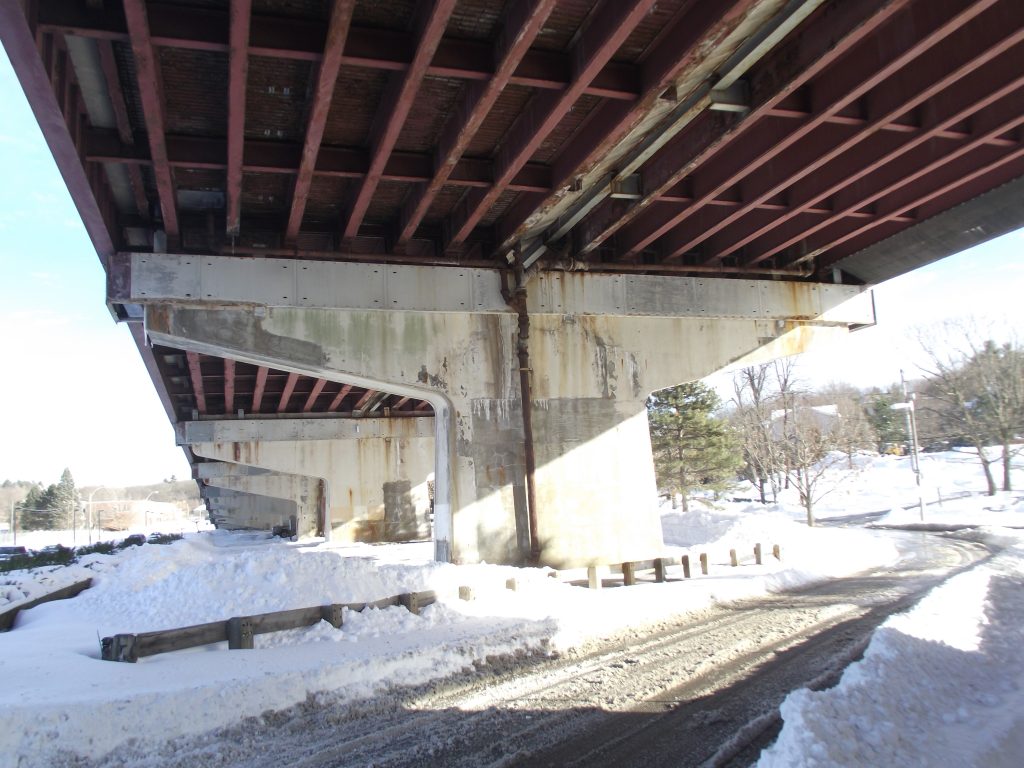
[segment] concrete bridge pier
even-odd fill
[[[209,479],[211,484],[291,499],[303,510],[320,509],[322,493],[324,514],[303,525],[303,532],[318,527],[328,539],[343,541],[406,541],[429,536],[429,511],[428,478],[434,467],[434,429],[431,417],[384,419],[258,419],[185,422],[178,425],[178,444],[188,445],[196,455],[222,462],[269,471],[265,474]],[[223,470],[197,470],[202,474],[223,474]]]
[[[296,505],[296,514],[289,527],[300,537],[317,536],[323,527],[320,523],[323,504],[323,483],[320,479],[301,475],[271,472],[257,468],[223,462],[207,462],[196,467],[197,477],[209,486],[293,501]]]
[[[208,508],[210,520],[220,527],[239,529],[256,529],[265,530],[275,526],[288,526],[297,514],[297,505],[293,500],[210,486],[205,486],[200,493]]]
[[[145,305],[146,330],[153,342],[425,399],[434,406],[436,434],[435,542],[438,560],[524,563],[535,549],[540,563],[563,567],[643,559],[659,554],[662,542],[645,402],[651,391],[705,376],[737,360],[800,352],[821,336],[845,332],[851,324],[871,322],[870,306],[840,307],[860,289],[841,285],[577,273],[542,273],[528,286],[528,371],[535,468],[533,510],[528,504],[523,395],[520,385],[519,318],[502,297],[499,271],[450,269],[260,259],[260,282],[247,276],[245,260],[135,254],[122,295]],[[273,469],[311,472],[291,464]],[[225,452],[212,457],[237,461]]]

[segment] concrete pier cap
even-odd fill
[[[579,273],[541,273],[528,287],[530,383],[534,441],[537,542],[531,542],[527,526],[524,433],[517,352],[518,318],[501,297],[498,270],[446,269],[290,260],[136,254],[124,256],[116,299],[143,305],[147,335],[153,342],[428,400],[435,410],[435,547],[438,560],[522,563],[534,543],[542,564],[563,567],[620,562],[656,557],[663,547],[645,405],[649,392],[708,375],[736,361],[798,352],[852,326],[873,323],[872,307],[859,287],[811,283]]]

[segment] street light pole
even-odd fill
[[[921,468],[919,458],[915,406],[915,398],[913,394],[908,394],[904,373],[901,368],[901,385],[904,398],[904,402],[891,405],[891,410],[904,410],[906,414],[907,431],[911,446],[911,466],[914,473],[918,492],[919,509],[920,519],[924,521],[924,503]]]
[[[97,487],[91,492],[87,503],[89,515],[89,544],[92,545],[92,533],[93,497],[99,490],[107,488],[102,485]],[[99,523],[99,517],[97,514],[96,528],[97,526],[97,541],[99,541],[101,530]]]

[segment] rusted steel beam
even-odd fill
[[[371,200],[382,178],[384,169],[415,99],[418,90],[427,74],[428,67],[436,52],[449,18],[455,8],[456,0],[421,0],[417,7],[415,53],[407,71],[391,75],[370,130],[371,150],[370,164],[367,173],[359,183],[352,202],[348,209],[347,218],[342,221],[342,234],[345,239],[356,236]]]
[[[154,48],[151,38],[144,0],[124,0],[124,15],[135,60],[138,84],[147,130],[150,151],[165,231],[169,247],[176,248],[179,240],[179,230],[173,176],[168,162],[165,137],[166,133],[161,79]]]
[[[374,396],[378,394],[377,391],[371,389],[367,389],[354,405],[352,411],[360,411]]]
[[[391,407],[393,411],[397,411],[401,409],[411,398],[407,396],[399,398]]]
[[[234,409],[235,381],[235,361],[230,359],[225,358],[223,362],[224,390],[224,398],[225,402],[224,411],[226,415],[230,415]]]
[[[754,4],[753,0],[734,0],[728,3],[702,3],[684,6],[685,14],[675,20],[674,26],[664,34],[653,50],[644,59],[639,76],[641,90],[638,100],[632,103],[607,103],[599,107],[559,155],[553,166],[553,187],[560,190],[573,178],[587,172],[637,126],[652,107],[681,77],[687,70],[699,65],[716,44],[728,36]],[[518,200],[499,224],[499,241],[506,242],[513,238],[536,209],[535,201]],[[656,128],[659,143],[667,141],[685,124],[682,119],[673,124]]]
[[[148,8],[153,41],[156,46],[229,53],[229,14],[224,11],[149,1]],[[249,44],[250,54],[255,56],[321,62],[325,48],[326,36],[324,22],[278,16],[253,14]],[[46,32],[128,42],[128,36],[123,14],[116,3],[106,3],[101,11],[88,11],[76,0],[47,0],[39,9],[39,30]],[[349,34],[341,60],[341,65],[401,72],[409,68],[414,48],[414,36],[409,32],[353,26]],[[491,43],[449,38],[440,40],[436,55],[427,70],[427,76],[486,81],[496,74]],[[547,90],[563,91],[570,83],[570,58],[562,53],[532,49],[526,53],[508,84]],[[586,95],[629,101],[637,99],[639,78],[636,65],[610,61],[585,89]]]
[[[925,101],[914,96],[907,109],[921,108],[926,117],[921,129],[913,135],[896,137],[897,142],[876,142],[882,151],[873,151],[871,147],[859,147],[855,157],[846,155],[829,166],[819,169],[788,194],[794,206],[789,212],[781,216],[770,226],[745,230],[742,235],[713,239],[706,251],[709,258],[723,258],[749,245],[752,253],[768,258],[789,246],[775,247],[780,239],[769,234],[771,230],[786,231],[785,224],[798,214],[851,188],[855,189],[879,179],[879,174],[927,144],[934,144],[940,135],[970,119],[978,112],[1006,98],[1024,86],[1024,76],[1016,76],[1020,71],[1019,63],[1024,53],[1024,27],[1007,37],[1005,42],[1015,41],[1007,45],[997,43],[930,86],[913,89],[909,92],[929,96]],[[1008,140],[1000,136],[984,134],[983,145],[1005,147]],[[852,207],[833,199],[834,215],[841,216]],[[959,145],[974,144],[979,138],[969,134],[967,143],[961,138]],[[896,173],[903,173],[914,168],[903,161]],[[961,147],[949,146],[948,140],[942,144],[955,156]],[[951,53],[938,59],[944,63],[957,54]],[[938,64],[928,61],[929,68],[937,68]],[[1006,83],[992,91],[994,83]],[[991,60],[1000,53],[1004,54],[996,62]],[[942,155],[943,149],[936,145],[935,151]]]
[[[205,397],[205,392],[203,383],[200,359],[198,353],[188,351],[186,355],[196,407],[200,415],[205,415],[207,412],[207,405]]]
[[[851,131],[843,125],[817,132],[774,163],[772,175],[753,179],[747,184],[748,204],[736,210],[711,227],[696,231],[692,224],[677,229],[664,238],[664,254],[670,257],[690,251],[699,243],[717,234],[749,212],[754,204],[779,194],[805,178],[814,184],[828,164],[846,156],[849,167],[843,171],[843,178],[865,177],[863,142],[879,136],[881,126],[892,122],[902,115],[917,109],[1024,40],[1024,11],[998,16],[998,26],[990,16],[969,15],[971,8],[947,21],[887,65],[884,53],[878,61],[887,77],[899,74],[895,79],[874,83],[869,91],[857,90],[873,119]],[[960,118],[932,122],[916,135],[882,136],[882,140],[893,139],[904,148],[885,153],[884,157],[894,158],[933,138],[932,129],[944,130],[967,118],[972,110],[963,110],[966,100],[960,99]],[[724,256],[737,250],[754,237],[738,239],[716,255]],[[858,56],[854,67],[861,71],[872,71],[866,56]],[[989,85],[987,78],[979,78],[978,90],[966,96],[987,92]],[[870,50],[878,51],[891,50],[882,36]],[[888,33],[900,40],[903,28]],[[715,186],[735,183],[735,175]],[[814,204],[828,196],[815,196]],[[837,72],[828,79],[839,79]],[[795,205],[793,215],[801,210]],[[870,81],[879,81],[877,74]]]
[[[447,182],[467,147],[507,84],[556,4],[557,0],[517,0],[507,8],[501,35],[495,46],[495,75],[486,81],[467,84],[458,108],[453,113],[442,130],[436,154],[438,159],[437,166],[433,176],[427,184],[414,190],[404,205],[399,223],[398,246],[404,246],[413,235],[437,194]]]
[[[869,194],[851,194],[841,203],[841,209],[876,206],[877,219],[858,225],[842,236],[820,238],[811,243],[806,239],[837,222],[830,219],[808,228],[780,242],[772,243],[749,259],[749,263],[754,265],[801,242],[805,246],[796,261],[800,263],[808,261],[851,238],[859,235],[893,216],[899,216],[942,195],[1024,156],[1024,146],[1011,151],[987,146],[987,138],[1005,134],[1024,126],[1024,93],[1018,90],[1002,101],[999,111],[983,113],[975,118],[977,138],[950,152],[940,153],[937,158],[909,173],[903,168],[888,167],[877,173],[880,186]],[[943,174],[953,177],[949,182],[939,181],[937,190],[933,174],[941,179]],[[965,157],[965,167],[954,163]],[[977,150],[984,150],[988,155],[978,155]]]
[[[226,145],[225,140],[203,137],[169,136],[166,143],[170,167],[218,170],[226,169],[225,157]],[[301,145],[248,139],[244,144],[243,172],[251,173],[297,174],[302,152]],[[93,129],[84,132],[83,139],[86,160],[99,163],[114,162],[132,165],[152,165],[146,148],[122,144],[113,130]],[[324,146],[320,149],[313,172],[315,176],[328,176],[358,179],[366,174],[369,163],[368,153],[362,149]],[[425,182],[433,178],[433,161],[431,155],[420,153],[394,152],[386,163],[382,177],[384,181]],[[458,161],[447,183],[456,186],[487,188],[493,181],[493,164],[491,160],[463,157]],[[548,192],[551,188],[549,166],[529,162],[514,178],[508,189],[526,192]]]
[[[261,413],[262,399],[264,394],[268,373],[268,368],[264,366],[259,366],[257,372],[252,401],[252,413]]]
[[[293,191],[290,210],[285,232],[285,243],[294,244],[300,230],[317,159],[341,64],[341,53],[348,35],[356,0],[333,0],[323,57],[318,71],[306,128],[306,133]]]
[[[716,112],[704,116],[658,151],[641,170],[644,198],[627,207],[608,200],[590,214],[585,225],[586,236],[578,238],[583,252],[592,250],[621,230],[616,246],[625,253],[634,253],[644,248],[675,225],[674,220],[650,221],[645,215],[653,201],[695,170],[723,154],[734,155],[725,151],[763,123],[763,118],[790,94],[847,54],[855,46],[872,35],[910,1],[902,0],[879,3],[868,0],[855,0],[836,7],[832,13],[823,15],[770,56],[750,74],[750,109],[748,113]],[[690,215],[684,210],[678,214],[680,221]],[[707,197],[707,190],[700,189],[701,197]],[[809,132],[807,127],[798,138]]]
[[[317,379],[309,395],[306,400],[302,410],[305,414],[311,412],[317,399],[327,383],[325,379]]]
[[[0,41],[12,65],[45,140],[68,189],[100,260],[104,265],[115,250],[115,239],[108,227],[101,208],[82,163],[53,91],[46,63],[47,56],[41,57],[36,45],[36,33],[23,12],[22,3],[15,0],[0,0]]]
[[[293,372],[288,374],[285,386],[281,395],[276,409],[277,413],[282,413],[286,411],[291,397],[299,377],[299,374]]]
[[[351,384],[343,384],[332,400],[327,409],[327,412],[336,412],[344,399],[353,388]]]
[[[240,228],[242,184],[243,180],[243,156],[246,101],[246,89],[248,70],[248,47],[252,0],[231,0],[230,11],[228,94],[227,164],[226,185],[226,233],[230,236],[238,236]]]
[[[623,1],[603,4],[580,31],[569,55],[574,64],[572,83],[561,93],[543,93],[531,100],[503,139],[497,156],[494,186],[485,192],[471,191],[465,196],[449,220],[450,239],[446,246],[461,244],[476,225],[505,190],[510,180],[529,159],[582,95],[586,87],[625,41],[654,4],[654,0]]]

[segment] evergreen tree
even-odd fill
[[[725,421],[715,417],[714,413],[720,406],[720,401],[715,392],[700,382],[691,382],[654,393],[648,400],[648,411],[656,474],[660,488],[675,494],[682,494],[684,510],[688,509],[687,493],[700,488],[720,488],[733,478],[743,462],[742,449],[733,431]]]
[[[892,409],[892,405],[903,402],[904,398],[897,384],[892,384],[886,392],[877,391],[867,396],[868,405],[867,410],[869,422],[877,438],[877,449],[879,453],[885,453],[891,446],[904,444],[909,438],[906,431],[905,418],[901,412]]]
[[[59,527],[66,528],[75,527],[76,517],[81,504],[70,469],[64,468],[59,483],[55,486],[51,502],[51,508],[53,512],[53,516]]]

